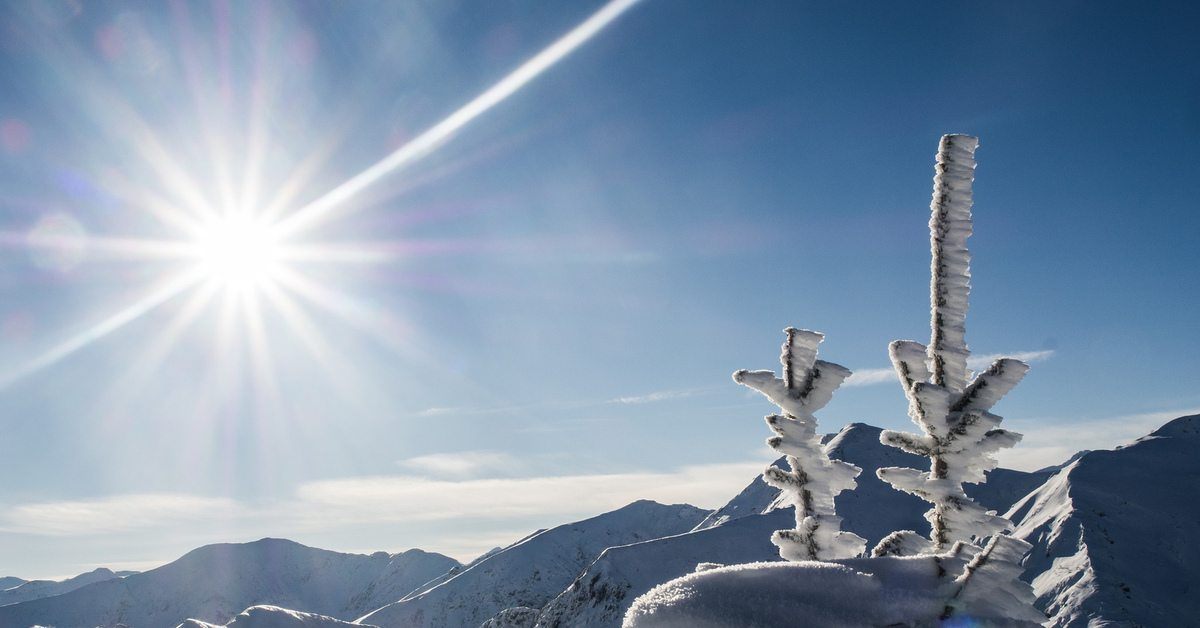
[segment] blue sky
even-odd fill
[[[1028,439],[1001,460],[1027,470],[1062,461],[1077,449],[1115,446],[1200,407],[1200,335],[1195,332],[1200,266],[1200,13],[1191,3],[811,3],[639,1],[569,54],[412,162],[378,180],[286,240],[312,255],[283,262],[292,282],[235,287],[213,278],[151,301],[196,266],[196,217],[240,211],[289,215],[407,145],[601,9],[603,2],[81,3],[9,3],[0,13],[0,291],[0,576],[63,577],[99,566],[148,568],[204,543],[283,536],[324,548],[359,551],[421,547],[466,559],[536,529],[608,510],[640,497],[716,507],[771,458],[761,417],[774,408],[729,379],[740,368],[776,368],[785,326],[825,332],[820,357],[855,369],[866,384],[841,388],[819,417],[826,432],[853,421],[911,430],[899,383],[885,376],[888,341],[928,338],[928,209],[937,139],[954,131],[978,136],[969,345],[976,355],[1025,355],[1034,368],[996,410]]]

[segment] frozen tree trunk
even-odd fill
[[[1019,442],[1021,435],[998,428],[1001,418],[989,410],[1023,378],[1029,366],[1015,359],[1001,359],[968,383],[969,372],[966,363],[970,353],[965,341],[965,323],[970,287],[970,254],[965,243],[972,232],[971,209],[977,138],[964,135],[943,136],[938,155],[930,222],[932,258],[931,273],[931,340],[928,347],[914,341],[893,341],[889,352],[909,402],[909,415],[922,431],[921,435],[885,430],[881,435],[882,442],[931,459],[929,472],[900,468],[881,468],[877,475],[898,489],[920,496],[934,505],[926,515],[932,528],[928,542],[909,531],[897,532],[881,541],[873,553],[877,555],[946,552],[955,542],[982,539],[1010,528],[1012,523],[975,503],[962,489],[963,482],[979,483],[996,463],[990,454]]]
[[[856,486],[855,478],[862,470],[848,463],[830,460],[824,451],[816,431],[817,420],[813,414],[826,405],[835,391],[850,374],[849,370],[839,365],[816,359],[818,345],[825,337],[818,332],[788,328],[782,355],[783,376],[778,378],[772,370],[752,371],[740,370],[732,375],[736,382],[757,390],[778,406],[784,413],[768,415],[765,420],[775,435],[767,440],[768,445],[786,456],[790,471],[772,465],[763,474],[764,480],[781,491],[795,507],[796,529],[776,531],[771,539],[786,560],[829,560],[852,557],[864,552],[866,540],[852,533],[840,531],[841,518],[835,515],[834,496]]]

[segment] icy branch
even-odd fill
[[[1010,528],[1011,523],[974,503],[961,488],[964,482],[979,483],[996,464],[992,454],[1019,441],[1021,435],[998,428],[1001,418],[991,413],[990,409],[1022,380],[1029,367],[1018,360],[1002,358],[968,384],[966,362],[969,352],[965,340],[965,323],[970,287],[970,254],[965,243],[972,232],[971,209],[977,138],[963,135],[943,136],[938,154],[930,221],[932,257],[931,280],[932,339],[927,347],[915,341],[894,341],[888,349],[909,404],[909,416],[921,429],[922,435],[883,431],[881,442],[931,459],[929,472],[896,468],[879,469],[878,476],[898,489],[921,497],[934,505],[926,516],[933,526],[928,544],[914,542],[910,532],[896,533],[874,549],[876,556],[911,551],[942,553],[958,542],[981,540]]]
[[[953,392],[961,392],[966,382],[969,351],[965,342],[965,318],[968,305],[970,270],[970,256],[966,243],[973,226],[971,219],[972,187],[975,165],[974,152],[978,145],[977,138],[964,135],[947,135],[942,138],[937,159],[930,225],[932,258],[931,304],[932,314],[932,336],[929,348],[930,367],[933,373],[930,381]]]
[[[834,392],[850,374],[849,370],[839,365],[817,359],[817,346],[825,337],[818,332],[788,328],[781,357],[783,376],[777,378],[772,371],[762,370],[754,371],[740,370],[732,375],[735,381],[760,392],[779,407],[784,413],[768,415],[765,420],[774,435],[766,441],[776,451],[785,454],[790,470],[772,466],[764,471],[763,481],[783,492],[795,507],[796,529],[779,530],[772,537],[772,542],[779,547],[781,556],[788,560],[828,560],[855,556],[865,549],[865,540],[852,533],[840,531],[841,518],[835,515],[834,497],[841,492],[856,487],[855,478],[862,470],[846,462],[830,460],[823,449],[816,431],[817,419],[812,415],[827,404]]]

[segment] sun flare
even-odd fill
[[[201,228],[195,237],[195,252],[200,261],[206,277],[230,287],[259,285],[274,278],[280,269],[279,238],[268,223],[249,216],[231,215],[210,221]]]

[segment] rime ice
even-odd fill
[[[817,419],[813,415],[828,403],[834,392],[851,373],[842,366],[817,359],[817,346],[825,337],[818,332],[788,328],[782,355],[783,377],[776,377],[774,372],[766,370],[752,371],[740,370],[733,374],[734,381],[757,390],[782,409],[784,414],[767,415],[766,421],[774,435],[766,442],[776,451],[786,455],[791,471],[773,465],[764,471],[763,480],[780,490],[795,507],[796,529],[776,531],[771,539],[786,560],[828,560],[858,555],[864,550],[866,541],[858,535],[840,530],[841,518],[835,514],[834,496],[853,487],[861,469],[846,462],[831,460],[824,451],[816,430]]]
[[[1011,528],[1011,522],[976,504],[962,489],[963,482],[982,483],[985,472],[996,467],[992,453],[1020,442],[1021,435],[998,428],[1001,418],[989,410],[1023,378],[1029,366],[1018,360],[1002,358],[967,384],[969,350],[965,341],[965,323],[970,287],[970,254],[965,244],[972,231],[971,209],[976,138],[963,135],[943,136],[938,154],[930,223],[932,259],[931,272],[931,340],[928,347],[914,341],[894,341],[888,349],[909,403],[909,415],[922,431],[921,435],[885,430],[881,435],[881,442],[930,459],[930,471],[893,467],[878,470],[878,476],[898,489],[919,496],[934,505],[926,515],[933,528],[927,543],[910,531],[900,531],[885,539],[872,551],[876,555],[947,552],[956,541],[981,540]]]

